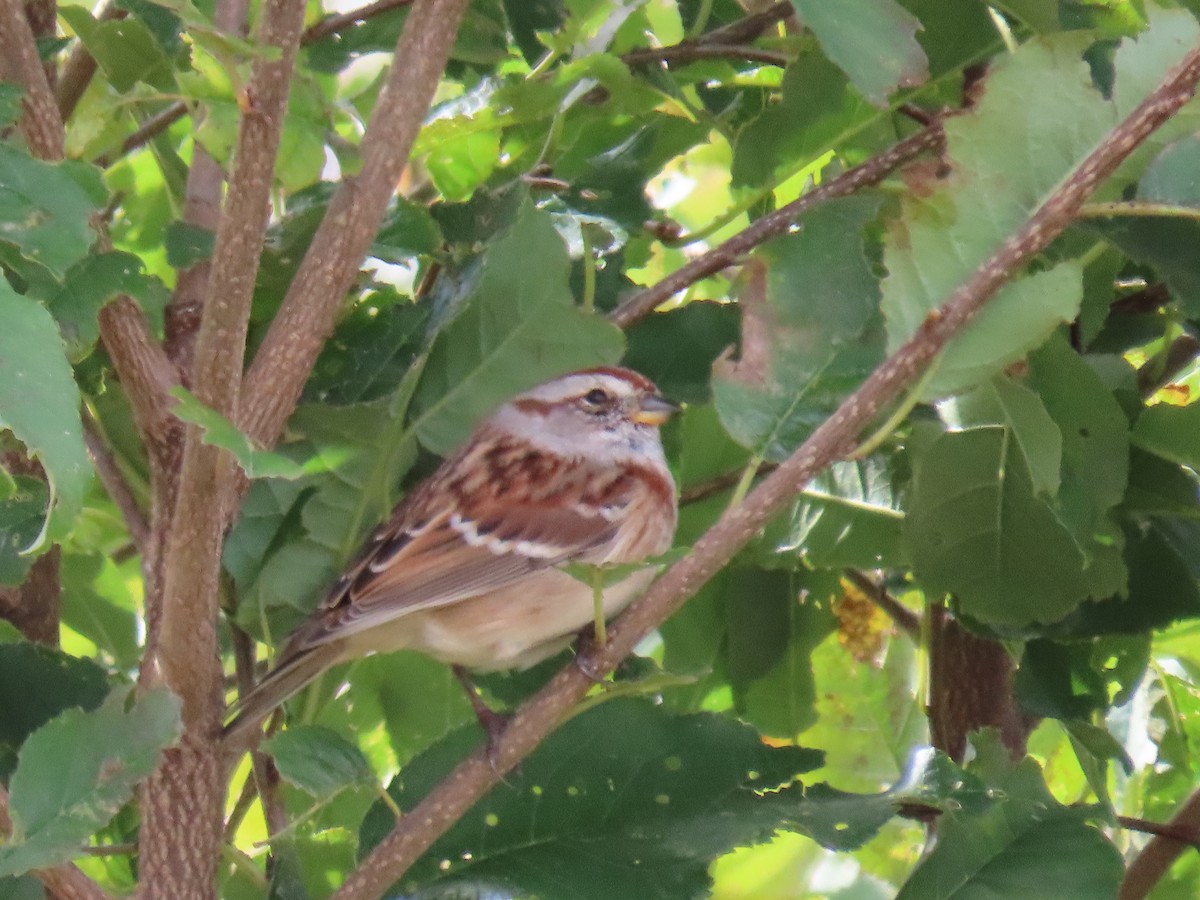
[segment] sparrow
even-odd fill
[[[565,563],[632,564],[660,555],[670,548],[677,521],[677,491],[664,457],[658,428],[677,410],[646,377],[628,369],[609,367],[570,373],[531,389],[500,407],[430,476],[406,495],[330,590],[321,605],[289,636],[269,674],[237,703],[225,728],[226,747],[247,746],[272,710],[330,666],[373,653],[413,649],[455,667],[491,740],[493,724],[463,670],[486,672],[527,668],[559,652],[596,617],[593,587],[559,568]],[[649,583],[656,571],[649,566],[603,588],[603,607],[606,618],[624,609]]]

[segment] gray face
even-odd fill
[[[589,372],[569,375],[535,388],[502,407],[492,418],[493,424],[526,438],[539,447],[567,456],[581,456],[614,462],[634,458],[649,462],[663,462],[663,455],[657,426],[639,423],[635,418],[651,391],[624,378],[607,372]]]

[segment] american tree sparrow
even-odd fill
[[[634,564],[669,549],[678,517],[675,486],[664,459],[658,428],[675,409],[644,376],[623,368],[602,368],[564,375],[516,397],[493,413],[458,451],[401,501],[314,613],[290,636],[270,674],[238,704],[225,735],[234,748],[253,735],[269,712],[331,665],[375,652],[415,649],[461,670],[492,671],[530,667],[564,648],[594,617],[593,588],[556,567],[565,562]],[[605,616],[622,610],[653,578],[653,569],[643,569],[603,589]],[[467,687],[482,722],[487,712]]]

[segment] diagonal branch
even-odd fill
[[[359,8],[327,16],[305,30],[302,36],[302,44],[311,43],[366,21],[371,18],[401,7],[412,5],[413,0],[375,0],[377,1]]]
[[[359,175],[347,178],[333,199],[249,370],[239,426],[256,441],[273,445],[295,405],[307,378],[390,202],[447,60],[467,1],[463,0],[420,0],[411,12],[396,47],[394,63],[361,142],[363,165]]]
[[[583,671],[610,672],[636,645],[718,572],[757,531],[769,522],[815,474],[853,448],[859,434],[885,406],[895,402],[905,389],[1015,272],[1056,238],[1071,222],[1080,205],[1146,137],[1191,97],[1200,76],[1200,49],[1195,49],[1075,170],[1015,234],[1002,244],[938,309],[931,312],[916,333],[869,376],[787,461],[762,481],[741,504],[729,510],[696,543],[691,554],[668,569],[610,628],[608,645],[589,649],[578,664],[564,667],[547,686],[518,709],[491,754],[482,749],[464,761],[407,814],[349,877],[335,896],[336,900],[363,900],[380,896],[456,821],[567,717],[592,684]]]
[[[23,111],[18,126],[33,154],[41,159],[56,160],[63,158],[65,135],[61,118],[43,66],[37,52],[35,38],[22,3],[18,0],[0,0],[0,79],[20,84],[26,90],[21,102]]]
[[[1200,826],[1200,789],[1191,794],[1166,825],[1174,835],[1163,833],[1155,836],[1128,865],[1118,893],[1118,900],[1143,900],[1163,878],[1175,862],[1195,839],[1195,835]],[[1190,832],[1193,836],[1191,843],[1179,835]]]
[[[609,314],[609,319],[622,328],[626,328],[690,285],[733,264],[745,253],[769,239],[784,233],[802,215],[817,205],[879,183],[896,169],[927,150],[940,149],[945,140],[941,126],[935,124],[899,142],[888,150],[869,159],[804,194],[794,201],[758,219],[751,225],[713,249],[687,263],[653,286],[639,292],[626,300]]]
[[[784,68],[793,59],[788,54],[740,44],[727,44],[687,42],[672,46],[640,49],[621,54],[622,61],[632,66],[657,62],[683,65],[695,61],[717,59],[746,60]]]

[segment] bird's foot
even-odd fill
[[[602,684],[606,683],[608,672],[597,666],[593,662],[593,653],[600,646],[597,640],[593,626],[589,625],[580,631],[575,644],[575,664],[582,674],[595,684]]]
[[[487,757],[494,770],[499,774],[499,744],[511,718],[510,714],[493,709],[486,704],[479,695],[479,691],[464,668],[460,666],[452,666],[453,672],[462,685],[480,726],[485,733]]]

